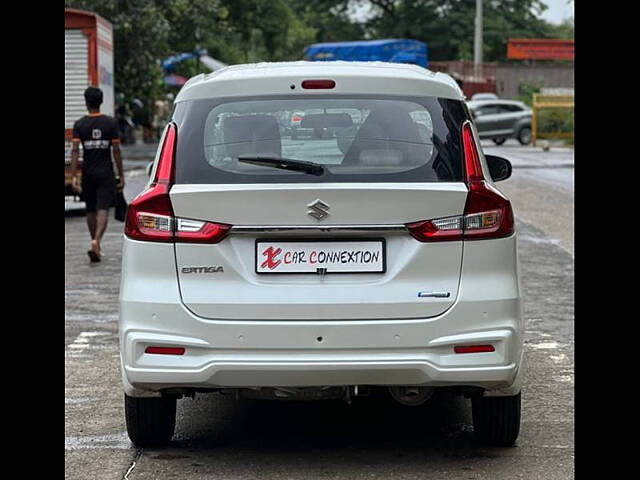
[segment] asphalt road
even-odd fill
[[[541,148],[524,147],[513,139],[498,147],[491,142],[483,142],[484,153],[502,156],[510,160],[514,169],[511,178],[497,185],[511,199],[516,216],[522,221],[536,226],[545,232],[550,241],[557,244],[566,250],[573,256],[574,248],[573,228],[574,220],[574,158],[573,149],[554,147],[548,152],[543,152]]]
[[[362,398],[350,405],[340,402],[294,403],[239,401],[213,394],[179,400],[176,437],[169,449],[133,449],[125,433],[117,337],[117,299],[120,275],[121,222],[110,222],[103,248],[107,256],[101,264],[91,265],[86,254],[88,243],[84,217],[72,216],[65,218],[65,305],[65,476],[69,479],[267,479],[312,478],[341,479],[515,479],[573,479],[573,453],[573,155],[563,151],[537,152],[508,142],[501,147],[487,147],[485,151],[512,159],[515,168],[512,178],[498,185],[512,198],[517,217],[522,285],[525,297],[527,374],[523,388],[523,420],[519,440],[514,448],[481,447],[473,442],[469,400],[438,395],[421,407],[402,407],[383,398]],[[125,194],[131,199],[147,179],[138,171],[130,171]]]

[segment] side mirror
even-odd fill
[[[489,172],[494,182],[500,181],[508,179],[511,175],[512,171],[512,167],[511,163],[507,159],[500,157],[492,155],[485,155],[486,160],[489,168]]]

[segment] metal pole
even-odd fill
[[[477,78],[482,76],[482,67],[483,57],[482,53],[483,49],[483,7],[482,0],[476,0],[475,34],[474,37],[474,76]]]
[[[532,146],[535,147],[537,139],[537,130],[538,126],[537,123],[538,109],[537,98],[537,94],[533,94],[532,105]]]

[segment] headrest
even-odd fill
[[[281,156],[281,140],[279,127],[276,118],[272,116],[260,114],[261,115],[248,115],[228,117],[224,119],[223,128],[224,142],[227,146],[228,155],[235,159],[242,154],[267,154],[277,156]]]
[[[280,140],[279,129],[276,118],[270,115],[258,114],[260,115],[248,115],[228,117],[224,119],[223,127],[224,139],[225,143],[241,142],[261,140]]]

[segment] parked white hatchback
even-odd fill
[[[400,403],[419,406],[439,387],[471,398],[475,435],[488,443],[512,445],[519,434],[523,364],[523,324],[513,212],[509,201],[493,184],[511,175],[509,161],[483,154],[460,88],[450,77],[415,66],[373,62],[289,62],[233,66],[191,79],[177,96],[171,122],[164,133],[147,188],[130,205],[125,230],[120,298],[120,339],[127,428],[133,444],[144,446],[168,442],[174,433],[176,400],[200,392],[230,393],[240,398],[301,399],[351,398],[384,387]],[[314,135],[292,138],[291,115],[301,116],[300,128],[313,130]]]

